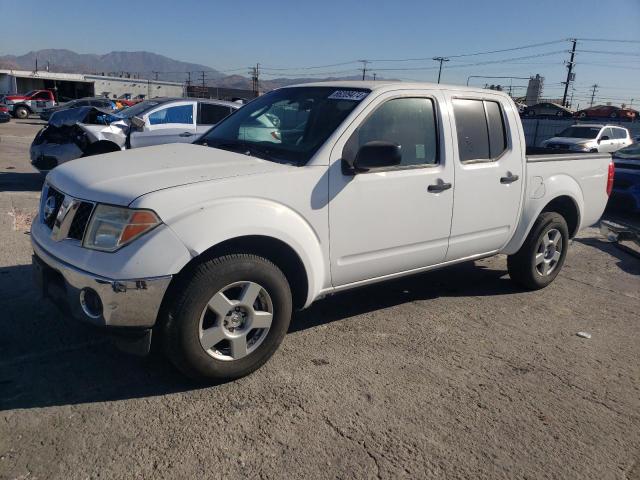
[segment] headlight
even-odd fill
[[[572,145],[570,148],[570,150],[575,151],[586,152],[590,151],[590,148],[588,146],[581,144],[575,144],[577,145]]]
[[[152,210],[139,210],[98,204],[95,209],[90,221],[83,243],[84,247],[91,249],[112,252],[118,249],[151,230],[162,222]]]

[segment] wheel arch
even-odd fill
[[[88,156],[105,153],[116,152],[122,150],[116,143],[109,140],[100,140],[90,144],[84,153],[84,156]]]
[[[568,227],[570,239],[576,236],[582,225],[583,217],[584,200],[580,187],[573,178],[559,178],[565,176],[559,176],[545,181],[546,188],[553,189],[541,198],[526,198],[524,209],[514,235],[501,252],[510,255],[516,253],[524,243],[536,220],[541,213],[555,211],[564,217]]]
[[[288,281],[291,289],[294,307],[299,309],[306,305],[309,294],[309,284],[307,270],[299,254],[288,244],[276,238],[262,235],[246,235],[225,240],[212,246],[190,260],[172,280],[168,290],[169,294],[175,293],[185,282],[190,277],[191,273],[196,266],[213,258],[229,254],[246,253],[257,255],[267,259],[281,269]]]

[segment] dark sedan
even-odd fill
[[[11,116],[6,105],[2,104],[0,104],[0,123],[5,123],[10,121],[11,117]]]
[[[640,144],[636,143],[615,152],[613,159],[615,166],[615,171],[613,188],[610,201],[614,206],[618,206],[636,213],[640,213]]]
[[[88,98],[83,98],[72,100],[63,104],[45,109],[40,113],[40,119],[48,121],[53,113],[62,110],[86,106],[92,106],[103,109],[110,109],[115,110],[116,108],[115,103],[108,99],[103,97],[86,97]]]

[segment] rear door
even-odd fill
[[[453,215],[447,260],[455,260],[500,250],[507,243],[515,229],[519,215],[522,195],[524,153],[519,142],[513,142],[513,138],[519,138],[517,114],[510,102],[499,96],[454,96],[451,100],[454,117],[453,123],[456,149],[455,158],[455,186]]]
[[[145,125],[142,131],[132,131],[130,138],[131,148],[172,143],[190,143],[195,139],[196,131],[196,126],[195,122],[196,116],[197,103],[193,101],[177,101],[167,104],[162,104],[157,107],[144,116],[145,121]]]

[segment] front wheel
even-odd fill
[[[543,288],[550,284],[559,273],[565,261],[569,239],[568,228],[565,220],[560,214],[553,212],[543,212],[539,216],[521,248],[516,254],[508,256],[507,262],[509,274],[513,281],[528,289],[534,290]]]
[[[284,338],[290,322],[292,310],[292,297],[287,279],[279,268],[267,259],[251,254],[235,254],[215,258],[196,266],[180,290],[168,313],[162,333],[166,352],[174,364],[187,375],[198,380],[223,381],[245,376],[262,366],[274,353]]]
[[[24,119],[28,118],[30,112],[29,111],[26,107],[22,106],[18,106],[17,108],[16,106],[14,113],[17,119]]]

